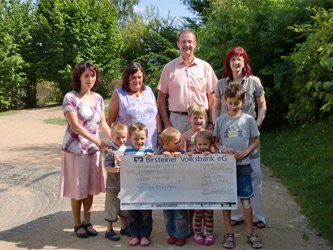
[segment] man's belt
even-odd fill
[[[170,112],[182,115],[188,115],[188,112],[172,111],[170,111]]]

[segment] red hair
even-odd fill
[[[222,78],[229,76],[231,80],[233,80],[232,71],[230,65],[230,61],[232,57],[239,57],[237,56],[243,57],[244,61],[244,67],[242,70],[244,76],[249,76],[254,74],[251,71],[251,66],[250,68],[247,52],[241,47],[234,47],[228,51],[227,55],[224,61],[224,71],[222,75]]]

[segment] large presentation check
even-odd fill
[[[236,162],[233,155],[213,154],[206,156],[199,154],[195,154],[191,156],[182,155],[176,158],[172,157],[166,157],[162,155],[155,155],[151,157],[145,156],[123,156],[120,165],[120,172],[121,190],[120,194],[121,202],[121,209],[125,210],[158,209],[237,209]]]

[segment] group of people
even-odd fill
[[[180,33],[177,44],[182,55],[165,65],[157,87],[158,93],[157,102],[150,87],[145,85],[147,79],[144,71],[139,63],[134,62],[127,65],[122,76],[122,85],[113,92],[110,102],[107,123],[104,113],[104,105],[102,97],[95,92],[100,82],[100,72],[96,65],[87,61],[79,63],[73,71],[71,85],[73,90],[65,95],[63,103],[63,111],[68,123],[62,146],[62,165],[59,186],[59,197],[70,197],[74,221],[74,231],[78,237],[84,238],[98,234],[91,223],[90,219],[93,196],[106,191],[105,208],[106,232],[104,237],[116,241],[120,239],[113,229],[112,224],[120,218],[121,227],[120,234],[130,236],[129,246],[137,245],[146,246],[150,245],[150,237],[152,230],[152,210],[136,210],[124,211],[120,210],[119,194],[120,190],[119,164],[122,155],[146,155],[151,156],[157,152],[167,157],[177,157],[181,154],[210,154],[215,153],[234,154],[237,163],[237,191],[240,201],[237,210],[223,210],[226,232],[222,246],[230,249],[234,247],[234,235],[232,227],[245,220],[248,240],[253,248],[262,248],[262,242],[257,235],[253,233],[253,224],[262,229],[266,224],[262,206],[259,129],[266,115],[266,105],[263,87],[259,78],[253,76],[246,51],[240,47],[231,48],[224,61],[224,72],[219,82],[210,64],[193,56],[197,44],[195,34],[188,29]],[[214,243],[212,210],[163,210],[169,244],[184,245],[187,238],[194,229],[194,243],[209,245]],[[108,145],[101,140],[98,133],[99,128],[110,140],[113,145]],[[104,167],[107,173],[106,184],[104,179],[102,153],[105,153]],[[83,221],[80,213],[83,204]]]

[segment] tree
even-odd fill
[[[201,24],[200,28],[197,32],[197,38],[199,41],[198,55],[212,64],[212,65],[219,77],[223,71],[223,61],[229,49],[238,46],[245,48],[249,55],[250,63],[254,74],[260,77],[265,88],[268,107],[269,111],[265,120],[265,125],[274,124],[281,124],[287,116],[289,105],[291,101],[290,96],[294,95],[290,86],[292,79],[290,79],[293,70],[283,58],[291,53],[297,43],[303,43],[306,39],[307,34],[296,33],[295,30],[289,29],[289,26],[296,24],[307,24],[312,22],[310,17],[315,12],[306,6],[320,6],[328,4],[323,1],[310,1],[276,0],[278,1],[264,0],[259,1],[253,0],[213,0],[210,12],[207,22]]]
[[[23,58],[22,53],[27,45],[30,35],[30,31],[33,20],[33,9],[30,1],[26,1],[23,3],[17,0],[13,0],[9,1],[1,1],[0,6],[0,110],[6,110],[11,108],[15,108],[23,106],[31,106],[36,100],[34,93],[35,93],[35,87],[29,83],[26,71],[28,64]]]
[[[113,1],[117,9],[118,15],[118,22],[121,26],[126,28],[129,22],[129,21],[134,19],[135,15],[134,11],[133,6],[138,4],[139,2],[139,0],[116,0],[118,1]]]
[[[143,67],[149,79],[149,84],[152,86],[156,86],[158,82],[160,75],[164,65],[179,55],[179,52],[177,46],[177,42],[179,30],[174,18],[170,17],[166,19],[160,19],[152,6],[150,9],[146,9],[146,12],[142,15],[137,15],[123,32],[122,36],[124,37],[125,45],[123,56],[125,64],[135,61],[139,62]]]
[[[314,9],[315,13],[313,17],[314,23],[310,24],[296,25],[292,27],[296,32],[309,34],[305,42],[296,45],[294,52],[290,56],[286,57],[286,61],[288,61],[294,69],[292,75],[292,88],[294,95],[290,104],[287,117],[291,124],[297,124],[299,123],[304,124],[320,119],[333,119],[332,113],[333,105],[333,8],[327,11],[323,9]]]
[[[33,65],[32,69],[38,73],[39,78],[43,78],[50,81],[54,81],[61,91],[61,95],[59,99],[70,89],[70,84],[71,73],[74,66],[81,61],[86,60],[92,61],[98,65],[101,71],[102,78],[107,79],[112,79],[119,75],[121,64],[120,55],[123,47],[117,23],[117,14],[115,4],[110,0],[77,0],[73,1],[69,0],[40,0],[38,4],[37,21],[34,26],[34,31],[32,35],[32,47],[31,52],[33,56],[31,58]]]

